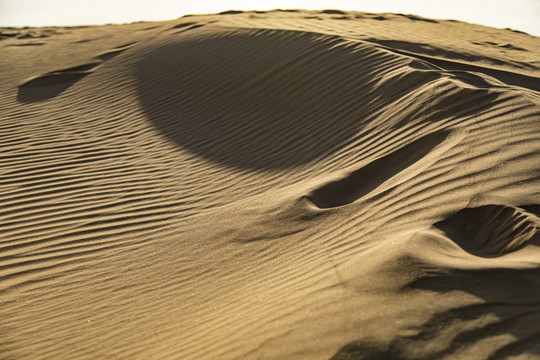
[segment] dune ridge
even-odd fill
[[[478,359],[534,358],[540,356],[537,323],[540,319],[540,257],[538,227],[540,156],[539,38],[518,32],[405,14],[375,14],[328,9],[323,11],[286,10],[241,12],[191,16],[164,22],[69,28],[1,29],[0,141],[0,357],[23,359],[71,358],[160,359]]]

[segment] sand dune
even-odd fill
[[[1,28],[0,87],[0,359],[540,359],[540,212],[540,39],[521,32],[403,14],[373,14],[361,12],[280,10],[188,16],[173,21],[92,27]]]

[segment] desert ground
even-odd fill
[[[333,11],[275,10],[185,16],[171,21],[96,26],[0,28],[0,359],[251,359],[338,360],[351,359],[540,359],[540,38],[516,30],[491,28],[452,20],[434,20],[406,14]]]

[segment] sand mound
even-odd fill
[[[477,359],[535,358],[539,356],[540,286],[540,241],[538,237],[540,80],[540,39],[526,34],[451,21],[425,19],[412,15],[329,11],[230,11],[214,15],[191,16],[165,22],[66,28],[2,29],[0,39],[0,120],[0,358],[35,359],[135,359]]]

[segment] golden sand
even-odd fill
[[[0,359],[532,359],[540,357],[540,238],[538,234],[540,193],[540,38],[515,31],[400,14],[372,14],[359,12],[280,10],[189,16],[170,21],[84,27],[1,28],[0,39]]]

